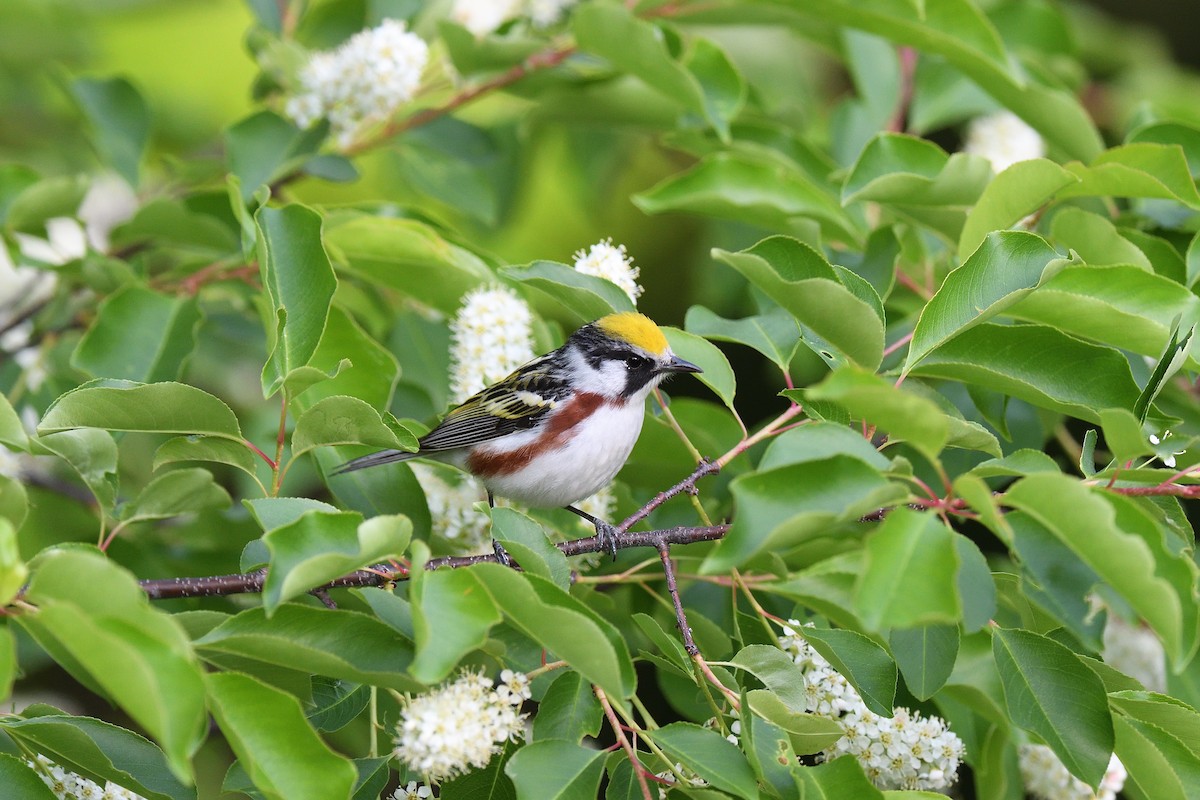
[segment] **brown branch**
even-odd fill
[[[637,756],[633,746],[625,735],[622,726],[604,692],[599,686],[593,684],[593,690],[605,713],[617,741],[625,752],[630,761],[631,766],[638,781],[644,800],[654,800],[646,779],[646,771]]]
[[[704,459],[689,476],[668,489],[661,492],[616,527],[618,531],[623,532],[647,517],[650,513],[671,498],[681,493],[696,494],[696,482],[702,477],[718,473],[721,469],[717,462]]]
[[[151,600],[222,596],[261,592],[266,578],[266,570],[257,570],[249,573],[206,577],[191,577],[143,580],[139,584]],[[680,527],[650,531],[617,533],[617,548],[658,547],[670,544],[688,544],[721,539],[729,529],[728,524],[703,527]],[[369,569],[359,570],[331,581],[315,589],[378,587],[408,579],[408,570],[391,564],[380,564]],[[432,559],[424,565],[426,569],[458,568],[480,563],[497,563],[495,553],[473,556],[449,556]],[[607,552],[607,546],[602,546],[597,537],[593,536],[556,544],[566,556],[595,552]]]
[[[662,563],[668,591],[671,597],[676,616],[677,626],[680,630],[686,652],[692,657],[697,657],[700,651],[694,641],[679,594],[673,562],[670,557],[669,544],[660,539],[657,546]]]

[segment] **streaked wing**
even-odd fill
[[[565,380],[550,370],[548,357],[543,357],[525,366],[501,381],[483,390],[449,412],[440,424],[420,440],[421,452],[445,450],[473,445],[492,440],[535,426],[570,392]]]

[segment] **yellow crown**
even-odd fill
[[[655,355],[661,355],[668,350],[668,342],[658,326],[648,317],[636,312],[622,312],[606,316],[596,321],[595,325],[607,335],[643,349]]]

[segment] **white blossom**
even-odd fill
[[[1046,151],[1045,143],[1040,134],[1011,111],[1004,110],[973,119],[968,126],[965,143],[963,150],[968,153],[984,157],[990,161],[995,172],[999,173],[1010,166],[1021,161],[1043,157]]]
[[[387,18],[379,26],[357,33],[335,50],[313,54],[298,76],[302,90],[285,103],[285,113],[303,128],[322,117],[327,117],[340,144],[345,147],[352,143],[364,127],[384,121],[416,94],[429,55],[428,46],[419,36],[407,31],[404,22]]]
[[[407,785],[403,787],[398,787],[392,794],[388,800],[421,800],[432,797],[432,791],[429,786],[415,781],[409,781]]]
[[[848,754],[857,759],[872,782],[881,789],[941,791],[948,789],[956,780],[958,767],[964,753],[962,740],[950,730],[945,720],[936,716],[927,717],[903,707],[896,707],[891,718],[881,717],[868,709],[858,693],[796,630],[801,624],[789,619],[779,643],[804,673],[808,712],[837,720],[845,730],[845,735],[818,756],[826,761]]]
[[[480,673],[466,671],[456,680],[430,692],[406,699],[397,728],[394,755],[412,770],[424,776],[430,782],[439,782],[485,766],[507,741],[514,739],[522,732],[525,716],[520,713],[521,704],[531,696],[527,675],[504,670],[501,685],[496,687]]]
[[[77,216],[83,224],[87,241],[96,251],[105,252],[109,249],[111,231],[134,216],[139,206],[138,198],[132,187],[122,178],[112,173],[107,173],[98,176],[93,180],[77,211]]]
[[[1097,791],[1093,792],[1090,787],[1072,775],[1049,747],[1042,745],[1022,745],[1019,749],[1019,766],[1023,782],[1027,791],[1038,800],[1114,800],[1123,787],[1127,776],[1126,770],[1115,754],[1110,757],[1109,765]]]
[[[474,505],[486,497],[486,491],[480,482],[468,474],[457,471],[452,468],[413,462],[411,467],[424,492],[431,519],[433,537],[442,541],[456,554],[467,555],[492,552],[489,515]]]
[[[35,770],[44,783],[59,800],[146,800],[141,796],[108,780],[103,788],[96,783],[56,764],[44,755],[38,754],[35,761],[25,760],[26,764]]]
[[[1185,454],[1187,450],[1174,451],[1172,446],[1167,444],[1167,440],[1171,438],[1172,434],[1170,430],[1164,430],[1161,437],[1151,433],[1148,437],[1149,442],[1154,446],[1157,454],[1157,458],[1168,468],[1176,468],[1176,456]]]
[[[477,37],[481,37],[493,32],[507,22],[521,15],[523,11],[523,0],[455,0],[450,16],[452,20],[460,24]]]
[[[451,374],[450,389],[452,402],[460,403],[489,385],[503,378],[533,358],[532,314],[527,304],[512,290],[501,286],[493,286],[474,290],[468,294],[451,324]]]
[[[1140,682],[1147,690],[1161,693],[1166,691],[1166,669],[1164,648],[1156,634],[1147,627],[1130,623],[1110,610],[1103,636],[1102,658],[1109,665]]]
[[[574,267],[578,272],[602,278],[614,283],[627,294],[632,302],[636,303],[643,290],[636,280],[640,272],[639,268],[633,265],[633,260],[628,255],[624,244],[613,245],[611,238],[607,238],[586,249],[577,251],[574,256]]]
[[[528,0],[528,15],[536,27],[548,27],[557,23],[561,18],[566,10],[575,4],[578,0]]]

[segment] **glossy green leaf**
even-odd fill
[[[577,743],[556,739],[546,739],[531,743],[519,749],[506,766],[505,772],[515,784],[518,797],[537,797],[549,800],[593,800],[596,796],[603,770],[603,751],[585,747]]]
[[[934,296],[923,309],[914,331],[904,369],[907,373],[931,352],[952,338],[1002,312],[1054,276],[1069,263],[1036,234],[1017,231],[1002,231],[987,235],[980,246],[959,268],[952,271]]]
[[[309,725],[296,699],[247,675],[230,672],[206,674],[205,682],[211,710],[224,736],[258,789],[271,800],[339,800],[350,797],[356,778],[356,770],[348,760],[330,750]]]
[[[1181,146],[1147,142],[1140,142],[1115,147],[1100,153],[1087,167],[1077,164],[1070,164],[1066,167],[1080,179],[1078,183],[1067,186],[1059,192],[1059,197],[1102,196],[1159,198],[1175,200],[1193,209],[1200,208],[1200,194],[1197,190]]]
[[[0,627],[0,696],[9,697],[17,674],[18,666],[17,659],[16,642],[12,631],[8,626]]]
[[[876,788],[867,777],[859,763],[853,756],[847,755],[831,761],[798,770],[794,773],[797,784],[802,788],[802,797],[827,798],[853,797],[857,800],[881,800],[886,796]]]
[[[807,626],[797,630],[800,635],[857,689],[867,707],[874,712],[891,718],[897,683],[897,668],[895,663],[884,649],[866,636],[849,630],[816,628]]]
[[[1198,796],[1197,788],[1200,784],[1200,761],[1184,741],[1153,724],[1125,716],[1118,716],[1114,719],[1116,736],[1115,752],[1128,773],[1127,786],[1132,792],[1135,786],[1142,796],[1165,800],[1192,800]]]
[[[89,181],[85,175],[61,175],[25,183],[7,203],[5,225],[10,230],[32,232],[42,235],[45,221],[50,218],[74,216],[87,191]]]
[[[357,513],[309,511],[292,522],[268,531],[262,539],[270,553],[270,563],[263,589],[263,603],[270,615],[285,601],[326,583],[340,576],[391,557],[403,556],[412,532],[411,522],[403,516],[378,516],[364,521]]]
[[[1141,423],[1145,422],[1151,405],[1170,379],[1183,365],[1187,358],[1196,328],[1195,324],[1188,326],[1186,332],[1173,322],[1169,339],[1135,405],[1133,411],[1135,418]]]
[[[223,133],[230,174],[236,177],[239,187],[239,197],[242,202],[249,202],[262,187],[303,166],[318,149],[324,136],[325,127],[320,124],[303,132],[290,121],[269,110],[263,110],[242,119],[231,126]]]
[[[821,421],[817,421],[790,429],[772,438],[758,465],[759,472],[791,464],[820,460],[835,455],[846,455],[857,459],[882,472],[890,469],[890,461],[858,431],[851,430],[848,417],[845,425]]]
[[[151,116],[148,105],[136,88],[125,78],[99,78],[81,77],[73,80],[69,88],[87,117],[93,131],[94,143],[103,161],[110,166],[132,186],[137,187],[141,160],[150,136]]]
[[[738,511],[730,530],[703,562],[701,570],[704,574],[717,574],[742,564],[758,554],[772,550],[782,551],[803,540],[825,534],[836,521],[854,519],[906,496],[905,488],[887,480],[875,469],[855,457],[837,455],[819,460],[786,466],[739,477],[730,486]]]
[[[8,521],[14,529],[19,529],[26,518],[29,510],[29,504],[28,495],[23,484],[19,481],[6,476],[0,475],[0,517]]]
[[[0,729],[29,748],[48,757],[57,764],[74,772],[93,775],[136,792],[149,800],[194,800],[197,791],[180,782],[172,772],[162,751],[153,744],[137,734],[106,722],[88,717],[46,714],[23,719],[13,717],[0,722]]]
[[[357,718],[370,705],[371,693],[370,687],[353,681],[325,679],[313,677],[313,708],[306,710],[306,717],[316,730],[324,732],[331,732],[340,730]]]
[[[28,574],[28,568],[20,555],[16,527],[10,519],[0,516],[0,605],[7,605],[21,589]]]
[[[1051,200],[1060,189],[1075,182],[1078,178],[1054,162],[1039,158],[1019,162],[1004,170],[989,183],[967,215],[958,244],[958,258],[965,261],[985,240],[990,232],[1010,228]]]
[[[688,310],[685,320],[685,327],[687,331],[710,340],[739,343],[755,349],[783,370],[787,369],[799,346],[800,332],[795,320],[783,310],[778,308],[756,316],[738,320],[724,319],[703,306],[692,306]]]
[[[889,647],[909,691],[919,700],[927,700],[940,690],[952,673],[958,653],[960,636],[958,626],[953,624],[928,624],[908,628],[892,630],[889,637]]]
[[[789,237],[770,237],[743,251],[736,253],[714,249],[714,257],[730,265],[794,316],[801,324],[848,359],[868,369],[876,368],[882,359],[883,343],[883,324],[873,307],[840,282],[837,274],[823,257],[809,246]]]
[[[133,285],[107,298],[99,307],[97,318],[80,341],[72,357],[73,366],[96,377],[114,378],[145,382],[173,380],[177,378],[194,345],[194,335],[202,317],[194,298],[170,297]]]
[[[159,742],[176,777],[191,779],[190,758],[200,744],[206,727],[201,670],[184,632],[171,617],[152,608],[133,576],[96,553],[80,550],[56,550],[42,555],[25,597],[38,606],[38,613],[22,618],[21,624],[63,665],[89,684],[98,687]]]
[[[29,448],[29,438],[19,417],[6,396],[0,392],[0,444],[10,449],[23,451]]]
[[[503,269],[504,276],[530,287],[551,298],[571,313],[580,324],[617,312],[634,310],[634,305],[627,294],[613,282],[595,276],[582,273],[567,265],[548,261],[536,261],[528,265]]]
[[[716,731],[685,722],[675,722],[649,733],[650,738],[671,757],[715,787],[740,797],[757,797],[756,779],[742,752]]]
[[[833,402],[847,409],[853,418],[861,419],[890,434],[893,439],[906,441],[932,460],[943,450],[949,435],[948,418],[935,403],[928,399],[896,386],[874,374],[851,368],[844,368],[836,371],[806,392],[807,397],[817,400]]]
[[[440,20],[438,30],[456,70],[464,76],[510,67],[520,63],[545,46],[540,38],[511,36],[487,36],[479,37],[460,24],[452,20]]]
[[[907,628],[930,623],[956,623],[962,612],[956,582],[959,566],[953,543],[953,533],[936,515],[900,508],[890,512],[876,532],[866,539],[864,569],[856,590],[855,612],[869,630],[880,632],[893,628]]]
[[[339,263],[339,268],[371,282],[400,291],[449,315],[457,310],[462,296],[469,290],[494,279],[494,275],[477,255],[441,237],[433,228],[416,220],[365,215],[330,221],[325,230],[325,242]]]
[[[354,611],[322,608],[297,604],[283,604],[268,618],[263,608],[248,609],[226,620],[194,643],[201,655],[226,654],[319,675],[404,691],[416,690],[420,685],[404,672],[412,657],[412,645],[392,628],[372,616]]]
[[[316,510],[335,512],[339,510],[328,503],[304,497],[269,497],[243,500],[243,504],[249,509],[252,516],[265,533],[293,522],[306,512]]]
[[[625,641],[611,624],[571,595],[539,576],[522,574],[496,564],[482,563],[472,567],[468,572],[477,578],[480,586],[490,595],[492,603],[502,611],[507,622],[538,643],[556,658],[564,659],[590,682],[597,684],[613,699],[625,699],[633,693],[636,679]]]
[[[465,655],[481,647],[493,626],[501,620],[501,613],[474,576],[465,570],[446,569],[422,572],[416,576],[410,589],[411,613],[417,653],[409,671],[423,683],[434,683],[445,678]]]
[[[167,518],[190,512],[229,507],[231,500],[225,489],[215,483],[211,472],[201,468],[188,468],[170,471],[158,476],[143,488],[139,495],[122,508],[122,521],[129,522]]]
[[[181,436],[166,440],[155,452],[152,468],[156,470],[165,465],[197,461],[227,464],[252,475],[256,474],[258,456],[243,444],[227,439],[205,436]]]
[[[94,381],[60,396],[45,413],[38,427],[39,435],[81,428],[101,428],[106,430],[185,434],[202,434],[242,440],[238,422],[231,409],[220,399],[195,387],[173,382],[139,384],[123,381]]]
[[[1124,356],[1114,349],[1087,344],[1049,327],[1032,325],[1008,326],[984,324],[965,331],[936,349],[914,368],[913,374],[962,381],[1009,394],[1037,406],[1098,423],[1098,408],[1132,408],[1139,394]]]
[[[999,628],[993,630],[993,651],[1003,684],[1005,703],[1014,724],[1037,734],[1055,753],[1071,773],[1091,786],[1096,786],[1106,770],[1114,744],[1112,723],[1103,685],[1098,676],[1087,667],[1066,647],[1048,638],[1026,630]]]
[[[268,330],[270,355],[262,377],[264,395],[269,398],[280,388],[285,377],[293,370],[307,365],[315,352],[325,327],[330,305],[337,282],[323,244],[321,216],[305,206],[294,204],[280,208],[262,207],[255,216],[257,235],[257,253],[262,281],[270,302],[270,319]]]
[[[1152,272],[1152,266],[1147,256],[1135,245],[1122,236],[1112,221],[1102,215],[1067,206],[1054,215],[1051,225],[1051,236],[1060,247],[1073,249],[1091,266],[1133,265],[1147,272]]]
[[[766,645],[748,645],[740,650],[730,662],[751,673],[781,701],[793,711],[799,713],[806,712],[808,704],[803,673],[788,654],[784,653],[780,648]]]
[[[821,715],[799,712],[783,701],[777,693],[763,689],[756,689],[747,693],[748,704],[755,716],[766,720],[787,734],[789,741],[796,753],[805,754],[817,753],[830,746],[845,735],[845,729],[837,721]]]
[[[492,512],[492,534],[494,539],[500,542],[525,570],[546,578],[565,590],[570,587],[570,566],[561,551],[552,544],[544,528],[529,516],[515,509],[507,508],[493,508]]]
[[[0,785],[6,786],[6,791],[12,792],[14,796],[26,800],[55,800],[56,796],[37,773],[20,758],[8,753],[0,753]]]
[[[743,222],[762,227],[789,230],[796,219],[813,219],[832,236],[856,241],[863,236],[830,191],[816,183],[801,170],[775,160],[730,152],[723,152],[704,157],[698,164],[687,171],[668,178],[649,189],[633,196],[634,204],[648,214],[683,211]]]
[[[662,329],[674,354],[691,362],[702,368],[703,372],[696,374],[696,378],[711,389],[728,408],[733,409],[733,400],[736,390],[736,378],[727,358],[719,348],[697,335],[674,328],[667,327]]]
[[[956,532],[953,537],[954,547],[959,565],[957,580],[958,593],[961,599],[963,611],[961,626],[968,633],[980,630],[989,624],[996,612],[996,589],[989,564],[979,547],[970,539]]]
[[[101,508],[110,511],[115,507],[117,487],[117,446],[111,434],[94,428],[85,428],[77,430],[69,430],[39,437],[35,446],[35,452],[43,451],[60,456],[77,473],[93,494]]]
[[[394,449],[415,452],[418,448],[416,435],[393,419],[385,419],[372,407],[358,398],[346,396],[333,396],[322,399],[306,410],[298,419],[292,438],[293,458],[316,447],[355,444],[369,445],[379,449]]]
[[[560,739],[579,744],[585,736],[596,737],[602,726],[603,710],[591,686],[579,673],[568,670],[556,677],[547,689],[538,706],[538,711],[533,720],[532,736],[534,741],[546,739]]]

